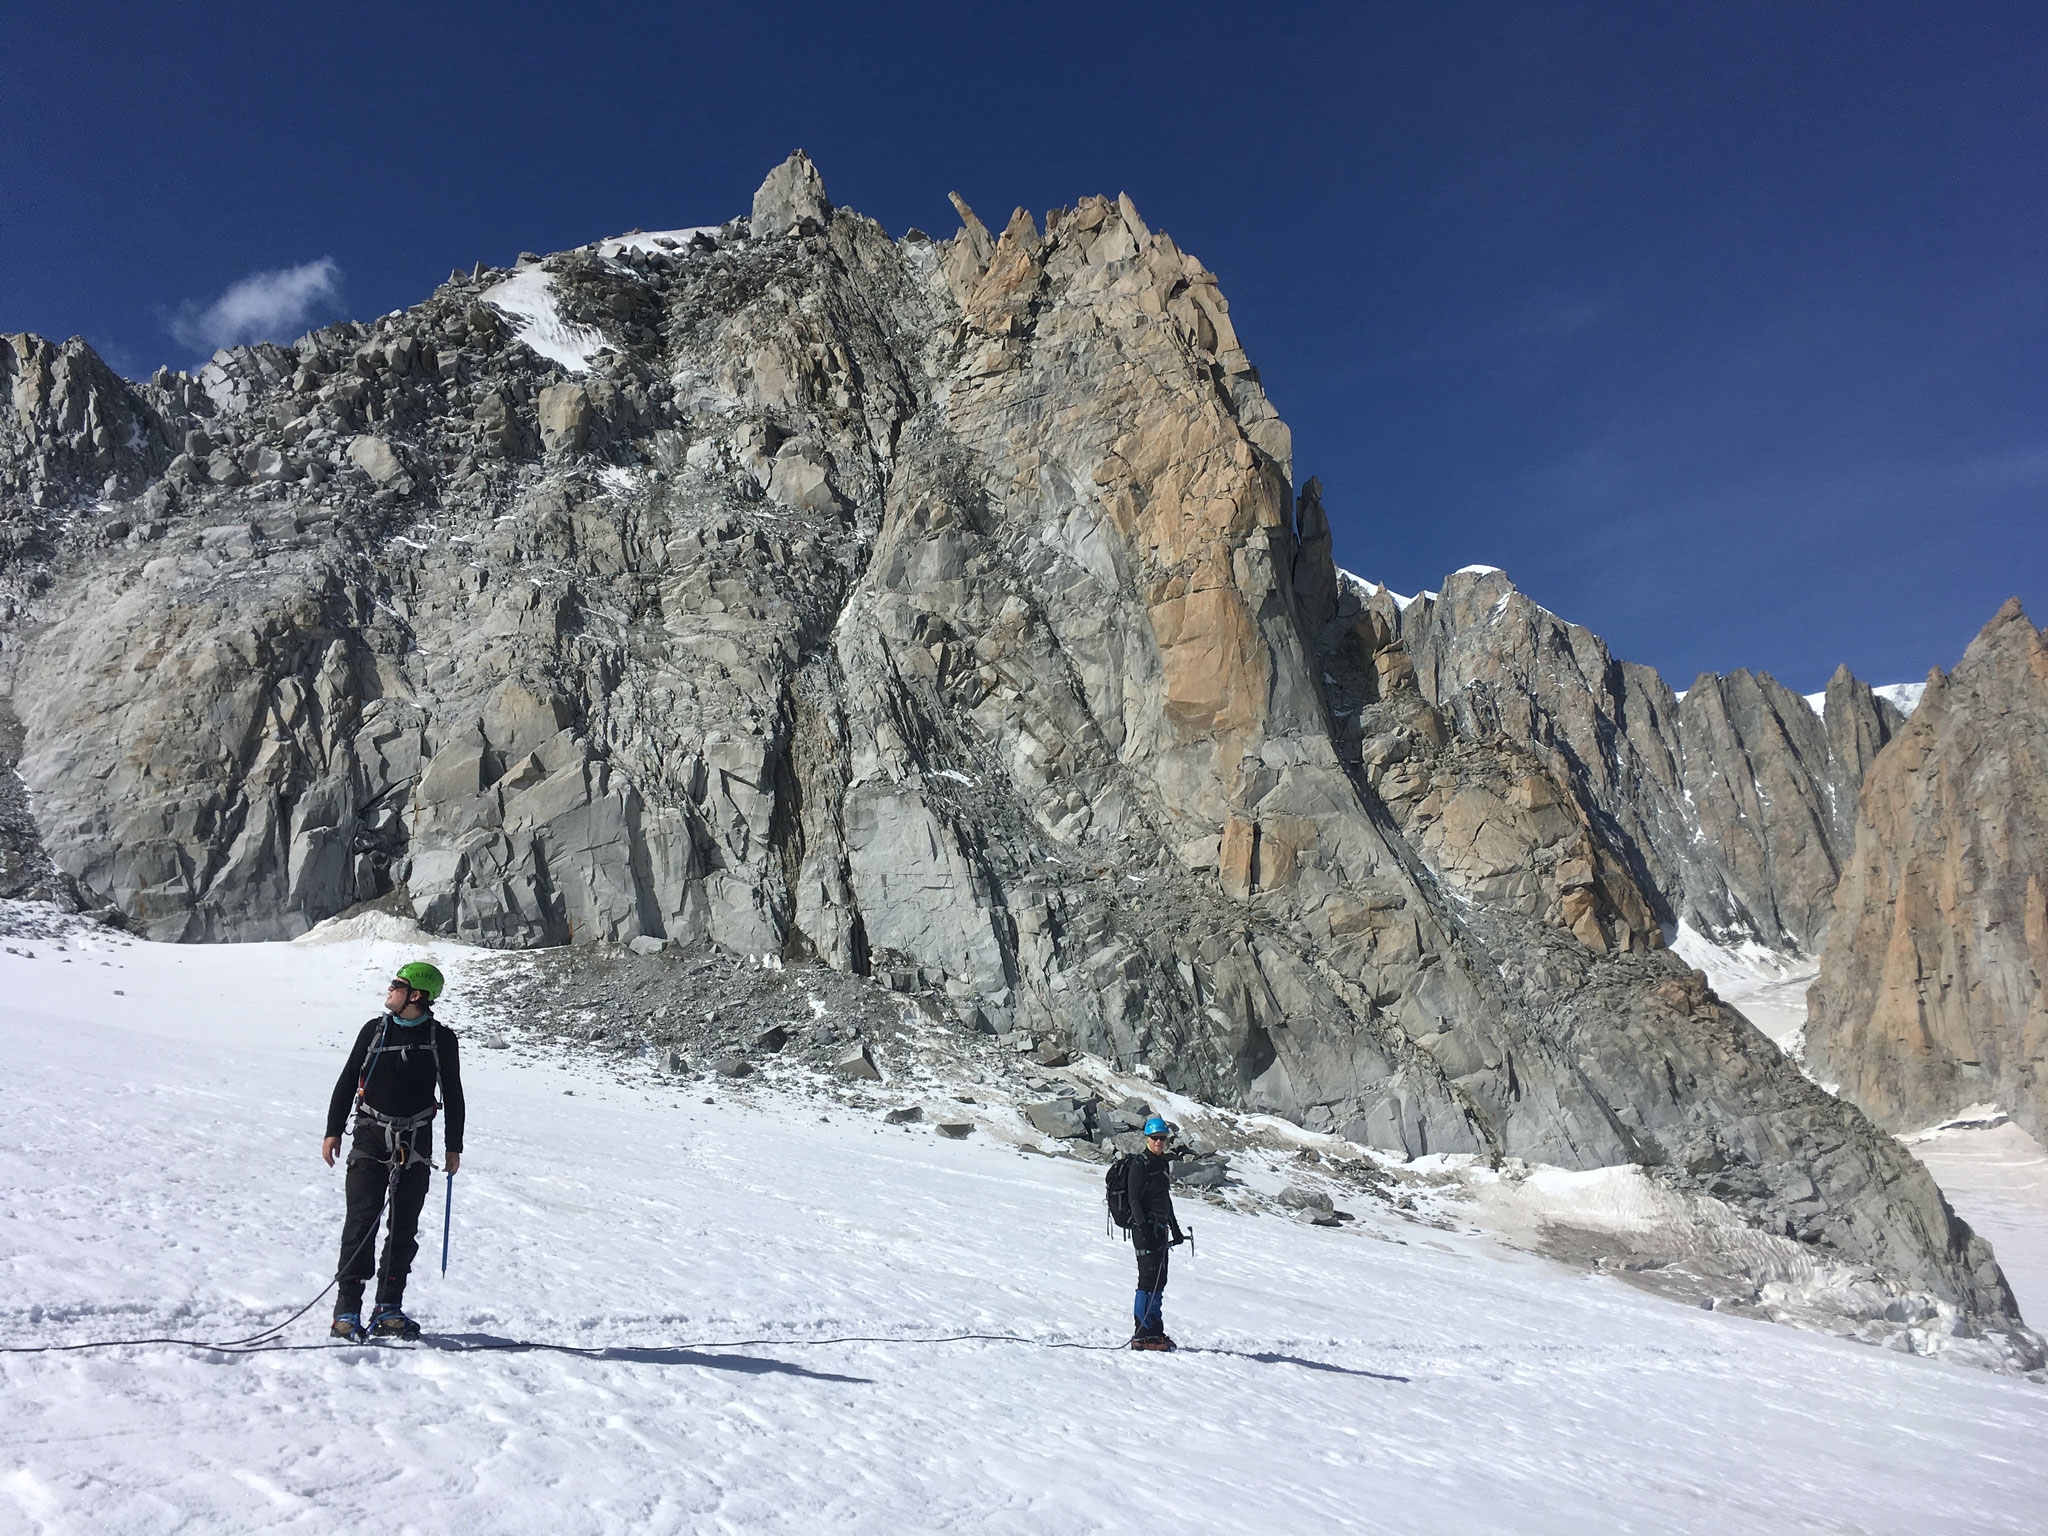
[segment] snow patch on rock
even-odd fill
[[[566,321],[558,310],[553,276],[540,266],[528,266],[485,291],[480,297],[515,321],[516,339],[541,356],[557,363],[570,373],[587,373],[593,356],[607,342],[595,329]]]
[[[648,253],[682,251],[697,237],[715,238],[721,226],[712,225],[662,231],[644,232],[638,231],[598,241],[596,247],[598,254],[607,258],[616,258],[628,252]]]
[[[1872,686],[1872,694],[1892,704],[1909,718],[1915,711],[1925,691],[1926,683],[1920,682]],[[1826,695],[1824,691],[1801,696],[1817,715],[1824,715]]]
[[[1354,587],[1362,596],[1369,597],[1378,593],[1385,593],[1400,610],[1404,610],[1419,598],[1433,601],[1438,593],[1431,591],[1423,591],[1413,595],[1406,595],[1395,592],[1384,583],[1362,577],[1339,566],[1335,571],[1340,581]]]
[[[469,947],[423,931],[414,919],[385,911],[373,910],[327,918],[290,942],[297,945],[318,945],[375,941],[430,947]]]

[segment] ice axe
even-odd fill
[[[445,1173],[446,1196],[444,1215],[443,1250],[441,1260],[441,1273],[444,1279],[447,1271],[449,1251],[450,1226],[452,1219],[452,1193],[454,1173],[450,1171]]]

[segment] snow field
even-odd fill
[[[1719,946],[1682,921],[1670,949],[1679,959],[1701,971],[1724,1001],[1731,1003],[1796,1063],[1800,1059],[1807,1016],[1806,994],[1819,972],[1818,960],[1776,952],[1750,939],[1737,946]]]
[[[1991,1242],[2023,1314],[2030,1321],[2048,1321],[2048,1150],[2000,1114],[1990,1124],[1940,1127],[1903,1140],[1930,1170],[1957,1211]]]
[[[2026,1320],[2037,1325],[2048,1316],[2048,1153],[1994,1105],[1967,1112],[1957,1122],[1900,1138],[1931,1172],[1953,1208],[1991,1244]],[[1805,995],[1820,971],[1818,961],[1780,954],[1750,940],[1738,947],[1717,946],[1688,925],[1681,924],[1672,952],[1706,974],[1715,989],[1799,1064],[1808,1014]],[[1893,698],[1908,712],[1919,697],[1916,690],[1909,699]]]
[[[1413,1228],[1327,1230],[1182,1202],[1198,1251],[1177,1251],[1165,1309],[1178,1357],[1041,1346],[1122,1340],[1132,1287],[1129,1249],[1102,1236],[1100,1168],[878,1123],[826,1104],[669,1083],[605,1061],[482,1049],[480,1026],[463,1035],[470,1121],[447,1280],[438,1277],[443,1179],[431,1191],[408,1305],[439,1338],[415,1348],[321,1346],[325,1303],[286,1336],[316,1348],[238,1357],[152,1347],[67,1355],[0,1355],[0,1532],[495,1531],[1235,1532],[1293,1529],[1490,1532],[1987,1532],[2037,1529],[2048,1389],[1676,1305],[1470,1237]],[[10,1071],[0,1135],[0,1343],[49,1342],[165,1331],[231,1338],[286,1316],[333,1273],[342,1181],[316,1158],[324,1106],[345,1049],[392,969],[422,947],[369,936],[331,943],[175,949],[97,936],[0,955],[0,1032]],[[452,976],[444,1017],[463,1030],[503,958],[436,944],[429,955]],[[607,1358],[433,1348],[523,1338],[611,1350]],[[704,1349],[693,1340],[818,1339],[853,1332],[895,1342]],[[1010,1332],[1038,1342],[915,1344],[915,1335]]]

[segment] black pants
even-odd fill
[[[383,1127],[358,1119],[346,1170],[347,1211],[341,1239],[337,1311],[360,1312],[364,1286],[374,1272],[377,1277],[376,1302],[381,1305],[401,1306],[409,1270],[418,1250],[417,1227],[431,1181],[431,1128],[423,1127],[411,1134],[412,1150],[400,1171],[390,1204],[388,1232],[380,1263],[372,1267],[375,1230],[391,1175],[390,1150]]]
[[[1165,1234],[1155,1232],[1147,1239],[1158,1245],[1149,1249],[1137,1248],[1137,1290],[1149,1292],[1162,1292],[1167,1284],[1170,1249]]]

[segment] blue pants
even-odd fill
[[[1138,1275],[1133,1314],[1138,1331],[1146,1333],[1163,1333],[1163,1294],[1168,1278],[1170,1249],[1163,1233],[1152,1235],[1157,1247],[1137,1249]]]

